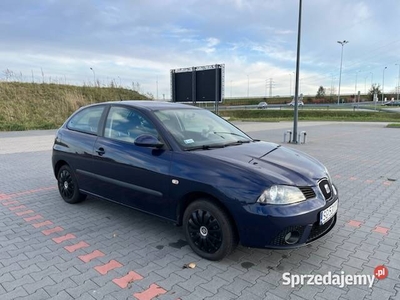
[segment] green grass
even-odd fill
[[[39,129],[50,129],[59,127],[65,120],[70,115],[80,107],[93,103],[116,100],[115,101],[132,99],[137,100],[147,99],[146,97],[134,91],[121,88],[114,88],[61,85],[53,84],[43,84],[12,82],[0,82],[0,131]]]
[[[374,112],[333,110],[299,110],[299,120],[318,121],[353,121],[376,122],[400,122],[400,113]],[[238,110],[234,111],[221,111],[220,115],[224,117],[229,117],[233,120],[254,121],[288,121],[293,120],[293,110]]]
[[[388,128],[400,128],[400,123],[391,123],[386,126]]]

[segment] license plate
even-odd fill
[[[321,211],[320,220],[320,225],[322,225],[326,223],[328,221],[336,214],[338,207],[338,201],[336,201],[336,202],[327,208],[325,210]]]

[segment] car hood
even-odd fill
[[[326,168],[316,159],[306,154],[299,151],[281,146],[277,144],[265,142],[251,142],[251,143],[208,150],[199,150],[194,153],[206,156],[233,164],[262,174],[267,180],[273,184],[282,184],[298,186],[315,186],[318,180],[328,176]]]

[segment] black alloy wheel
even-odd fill
[[[86,197],[86,195],[80,193],[78,185],[76,180],[69,166],[63,165],[59,170],[57,178],[58,182],[58,186],[59,192],[64,201],[71,204],[77,203],[83,201]]]
[[[229,254],[233,249],[236,244],[236,236],[230,219],[225,210],[207,200],[197,200],[189,205],[184,214],[183,222],[186,238],[193,251],[202,257],[211,260],[220,260]]]

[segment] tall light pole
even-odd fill
[[[367,94],[366,87],[366,81],[368,77],[368,74],[365,78],[365,96]]]
[[[249,75],[247,75],[248,86],[247,87],[247,98],[249,98]]]
[[[397,101],[399,100],[400,88],[400,64],[394,64],[399,66],[398,82],[397,85]]]
[[[232,99],[232,79],[230,82],[230,96]]]
[[[373,84],[373,74],[374,73],[370,72],[371,76],[371,88]]]
[[[382,105],[384,101],[384,79],[385,71],[387,68],[387,66],[385,66],[383,70],[383,74],[382,89]]]
[[[96,86],[96,77],[94,69],[91,67],[90,68],[92,71],[93,72],[94,86]]]
[[[357,94],[357,81],[358,73],[361,71],[359,70],[357,71],[356,72],[355,87],[355,94]]]
[[[299,10],[298,27],[297,46],[296,67],[295,87],[294,104],[294,113],[293,132],[293,136],[292,143],[298,143],[297,138],[298,113],[298,95],[299,91],[300,63],[300,52],[301,30],[301,26],[302,4],[302,0],[299,0]]]
[[[338,97],[338,106],[340,102],[340,95],[341,81],[342,65],[343,55],[343,51],[344,45],[348,43],[350,41],[344,40],[342,41],[337,41],[337,43],[341,44],[342,47],[341,52],[341,58],[340,71],[339,80]]]

